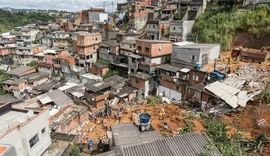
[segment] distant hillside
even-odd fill
[[[10,13],[9,11],[1,10],[0,11],[0,33],[1,33],[12,30],[15,27],[28,24],[37,22],[38,20],[43,21],[55,21],[55,17],[53,16],[49,16],[48,14],[42,13],[36,13],[32,12],[28,13],[24,12],[16,13]]]
[[[5,10],[18,11],[22,12],[25,11],[33,11],[36,9],[19,9],[7,7],[2,7],[4,8],[0,8],[1,10]]]
[[[245,47],[256,48],[260,48],[263,46],[270,46],[264,41],[270,34],[270,9],[268,5],[258,5],[255,9],[251,10],[252,9],[238,9],[237,6],[232,7],[231,10],[221,7],[216,7],[208,8],[205,13],[201,15],[195,23],[192,33],[192,39],[195,40],[197,39],[198,42],[219,43],[222,41],[222,45],[223,49],[227,49],[234,45],[239,45],[243,44]],[[257,43],[263,43],[261,44],[251,44],[251,40]]]

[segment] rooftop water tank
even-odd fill
[[[143,124],[150,124],[151,115],[147,113],[143,113],[139,115],[140,123]]]
[[[202,63],[198,62],[196,62],[195,65],[196,69],[200,69],[202,67]]]
[[[150,129],[150,123],[151,115],[147,113],[143,113],[139,115],[139,119],[140,125],[139,126],[139,130],[142,132],[147,130],[148,132]]]

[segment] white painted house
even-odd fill
[[[11,104],[5,104],[0,107],[0,143],[5,144],[13,145],[16,149],[16,153],[21,156],[39,156],[50,146],[51,142],[49,124],[49,110],[47,109],[39,111],[35,111],[22,109],[12,108]]]

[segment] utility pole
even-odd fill
[[[179,16],[181,11],[180,7],[181,3],[180,5],[181,0],[178,0],[178,10]]]
[[[105,2],[107,1],[103,2],[103,8],[105,12],[105,4],[108,2]]]
[[[219,59],[221,56],[222,49],[223,35],[223,29],[221,29],[220,40],[220,54]]]
[[[113,0],[112,3],[112,12],[114,12],[113,9]]]

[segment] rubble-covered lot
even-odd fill
[[[201,118],[189,111],[187,111],[177,105],[173,104],[149,105],[146,104],[142,105],[138,105],[132,108],[130,108],[128,112],[120,112],[121,118],[121,123],[126,122],[135,122],[135,115],[144,112],[148,112],[151,116],[151,124],[154,129],[158,131],[162,134],[166,136],[174,135],[179,133],[180,129],[178,128],[186,128],[188,127],[186,123],[192,123],[191,132],[199,132],[206,131],[203,125],[203,120],[199,119]],[[102,119],[105,119],[108,126],[119,123],[117,119],[115,119],[113,115],[111,117],[97,118],[97,123],[93,120],[89,120],[82,129],[78,130],[78,135],[82,142],[87,143],[91,139],[97,142],[101,139],[106,139],[106,132],[104,127],[102,123]],[[163,127],[163,122],[168,122],[168,130]]]

